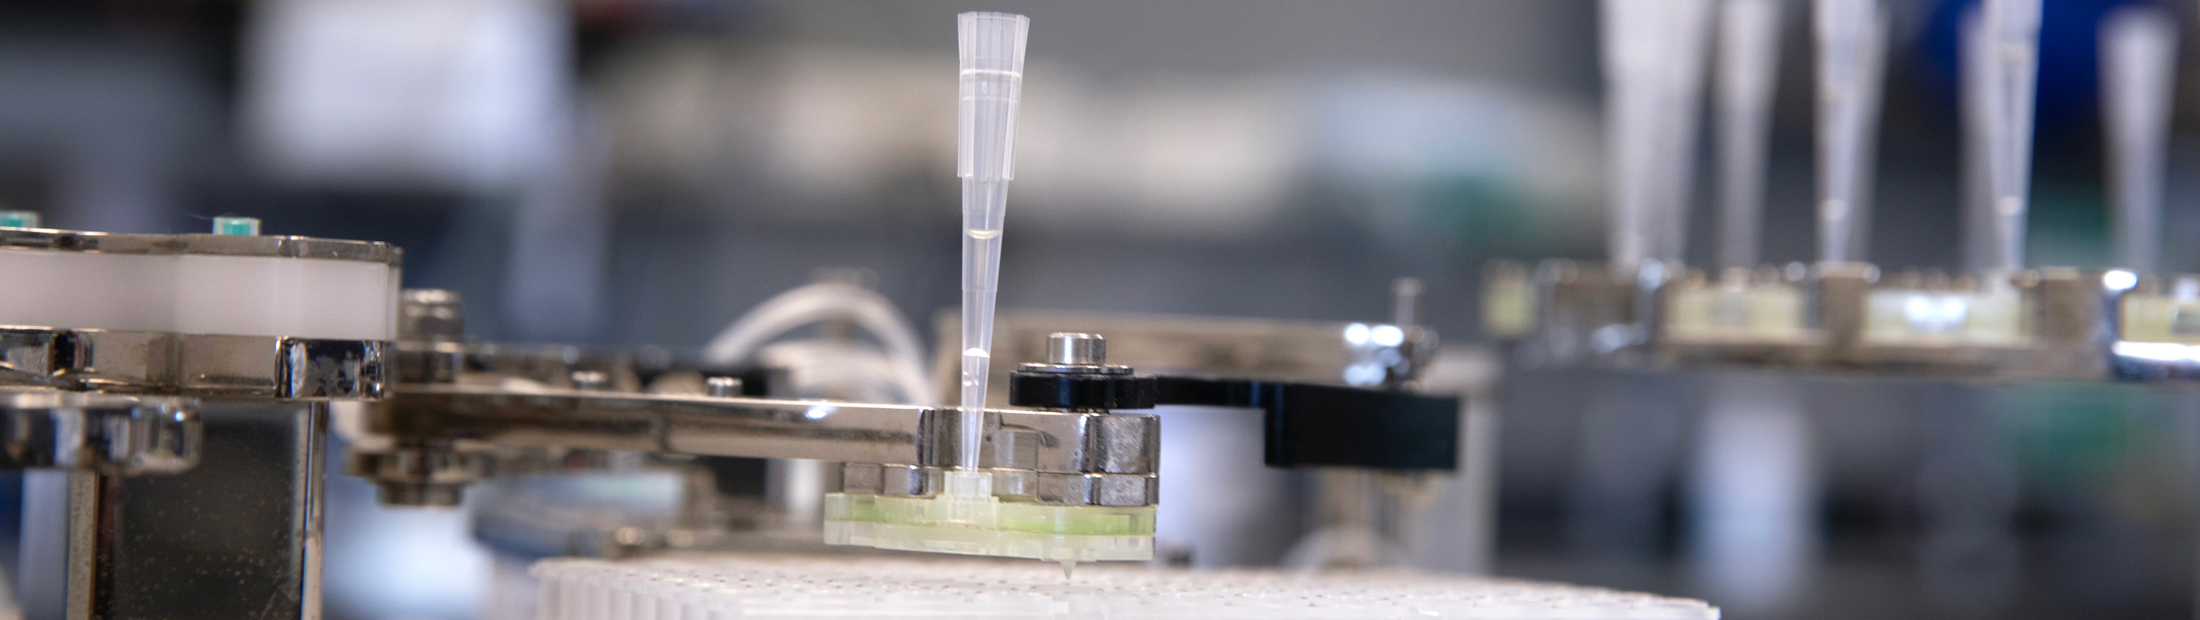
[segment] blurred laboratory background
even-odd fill
[[[387,241],[405,248],[405,285],[463,293],[470,334],[491,341],[695,348],[772,295],[825,278],[870,286],[921,326],[958,303],[953,15],[966,9],[1022,12],[1034,23],[999,299],[1002,308],[1359,321],[1389,320],[1394,278],[1420,279],[1420,323],[1443,334],[1445,373],[1476,383],[1489,437],[1467,443],[1495,464],[1495,525],[1437,511],[1414,562],[1433,569],[1571,582],[1708,599],[1730,618],[2188,618],[2200,592],[2200,389],[2107,383],[1993,383],[1775,373],[1518,367],[1483,332],[1482,270],[1492,259],[1604,258],[1608,199],[1598,3],[1593,0],[1120,0],[20,0],[0,5],[0,208],[42,211],[48,227],[127,232],[200,231],[214,215],[257,216],[269,233]],[[1976,1],[1892,0],[1867,247],[1882,268],[1963,268],[1959,26]],[[379,508],[366,481],[330,476],[326,613],[342,620],[491,617],[495,557],[473,536],[468,513]],[[2045,0],[2042,19],[2029,264],[2106,267],[2111,261],[2095,34],[2103,16],[2136,0]],[[1763,263],[1814,259],[1816,67],[1808,2],[1782,9],[1763,218]],[[2162,228],[2163,272],[2199,272],[2200,188],[2200,57],[2180,51]],[[1713,150],[1699,148],[1687,263],[1714,263]],[[1265,544],[1196,545],[1195,566],[1276,565],[1290,549],[1291,534]],[[2160,2],[2186,33],[2199,25],[2192,2]],[[1224,490],[1241,482],[1216,473],[1199,479]]]

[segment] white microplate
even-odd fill
[[[1450,618],[1507,619],[1563,618],[1572,620],[1717,619],[1720,611],[1701,601],[1560,584],[1398,571],[1370,571],[1316,574],[1257,570],[1196,571],[1113,565],[1080,568],[1069,580],[1055,566],[1041,563],[778,556],[701,556],[623,562],[582,559],[553,559],[538,563],[531,572],[541,580],[538,620],[639,620],[665,618],[1035,618],[1131,620],[1139,619]]]

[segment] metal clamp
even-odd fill
[[[1104,338],[1086,333],[1056,333],[1049,335],[1047,362],[1022,364],[1011,378],[1011,406],[1101,413],[1113,409],[1145,409],[1160,405],[1190,405],[1261,409],[1266,417],[1266,464],[1273,467],[1326,466],[1452,470],[1456,465],[1459,401],[1453,397],[1428,396],[1399,391],[1261,380],[1134,376],[1127,367],[1106,365]]]
[[[1133,376],[1131,367],[1106,364],[1106,341],[1097,334],[1058,332],[1048,336],[1046,362],[1021,364],[1010,378],[1010,401],[1014,406],[1078,412],[1103,412],[1116,409],[1148,409],[1154,406],[1157,393],[1153,378]]]

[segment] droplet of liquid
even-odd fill
[[[982,240],[998,237],[1001,233],[1001,229],[966,229],[967,234],[972,238]]]
[[[1073,569],[1077,562],[1074,560],[1064,560],[1059,563],[1061,564],[1065,580],[1068,580],[1072,578]]]

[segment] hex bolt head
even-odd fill
[[[569,375],[575,389],[582,391],[606,391],[612,389],[614,385],[610,375],[602,371],[594,370],[575,370]]]

